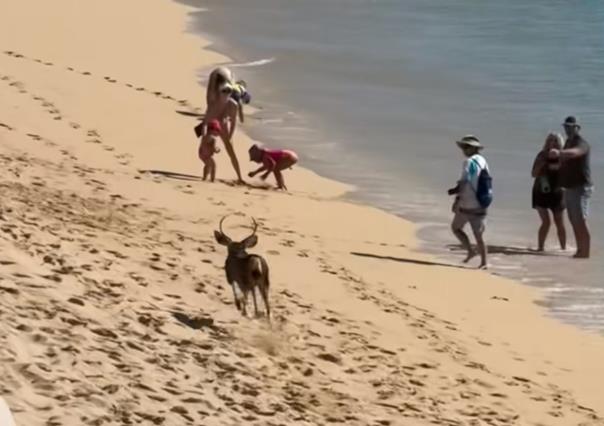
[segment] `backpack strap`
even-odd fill
[[[481,166],[479,162],[473,158],[471,158],[470,161],[475,164],[478,170],[476,177],[477,181],[477,186],[475,189],[473,186],[471,180],[469,182],[470,186],[475,193],[477,194],[478,188],[478,180],[480,176],[480,175],[484,168],[482,167]]]

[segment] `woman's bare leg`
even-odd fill
[[[542,222],[538,232],[538,251],[544,251],[544,247],[545,243],[551,224],[548,210],[541,208],[536,208]]]
[[[232,144],[230,140],[227,139],[223,136],[222,138],[224,145],[233,167],[236,173],[239,183],[243,183],[244,181],[241,176],[240,168],[238,160]]]
[[[566,250],[566,239],[567,241],[564,219],[563,210],[558,210],[553,212],[554,220],[555,225],[557,229],[558,238],[560,243],[561,250]]]

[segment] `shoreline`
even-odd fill
[[[581,280],[573,281],[560,271],[551,269],[553,260],[565,257],[556,250],[550,250],[537,256],[531,243],[517,238],[510,240],[502,237],[506,234],[498,233],[490,227],[488,240],[492,248],[492,258],[496,259],[491,266],[489,272],[506,277],[538,290],[543,300],[542,306],[548,306],[545,314],[562,322],[591,332],[595,331],[604,336],[604,317],[595,320],[588,314],[581,316],[581,310],[586,303],[600,303],[591,287]],[[360,186],[349,191],[340,198],[353,204],[368,205],[387,212],[413,224],[416,229],[414,247],[421,252],[434,256],[444,262],[456,263],[463,257],[458,243],[449,230],[450,219],[448,214],[440,215],[433,214],[422,222],[419,216],[424,212],[436,209],[449,212],[449,203],[432,200],[417,199],[402,206],[400,202],[389,203],[392,194],[386,190],[377,192],[381,195],[373,196],[369,187],[364,188],[345,170],[329,171],[324,160],[309,158],[305,165],[319,175],[331,181]],[[189,32],[210,41],[209,49],[222,55],[231,48],[236,48],[220,35],[213,35],[203,30],[203,15],[212,11],[204,7],[201,17],[191,18]],[[260,141],[278,141],[279,135],[288,133],[278,127],[263,129],[258,124],[249,131],[249,123],[247,132]],[[567,298],[555,297],[563,289],[579,287],[578,293],[569,294]],[[244,62],[255,57],[241,56],[241,48],[237,56],[225,64]],[[256,116],[261,122],[267,115],[260,107]],[[292,106],[286,100],[280,99],[283,105]],[[552,283],[550,287],[543,287],[544,282]],[[567,261],[572,261],[569,251]],[[176,0],[179,4],[187,1]],[[520,254],[526,259],[519,259]]]
[[[346,423],[353,425],[384,424],[469,424],[474,420],[500,425],[527,424],[604,424],[604,406],[598,397],[602,392],[604,339],[551,319],[534,302],[540,292],[513,281],[455,265],[441,265],[434,257],[416,251],[415,224],[378,209],[337,199],[350,188],[299,167],[287,175],[291,195],[250,187],[232,187],[229,179],[211,184],[196,181],[200,171],[191,129],[195,121],[177,112],[197,108],[199,68],[226,61],[226,57],[204,49],[210,42],[187,32],[188,8],[167,0],[75,4],[65,0],[34,7],[33,0],[14,3],[0,23],[0,35],[14,44],[3,46],[1,58],[3,103],[0,108],[3,171],[0,180],[5,192],[1,246],[6,256],[1,269],[0,373],[6,378],[0,389],[20,425],[132,422],[136,424],[264,424],[267,418],[286,424]],[[222,215],[244,211],[260,221],[258,252],[268,257],[272,273],[273,324],[241,318],[224,281],[224,249],[213,242],[212,233]],[[248,233],[246,218],[235,216],[228,230],[238,238]],[[238,129],[236,146],[241,160],[251,139]],[[223,152],[218,160],[218,175],[233,174]],[[37,29],[50,29],[43,42],[31,36]],[[102,30],[112,17],[112,34]],[[145,20],[136,21],[144,7]]]

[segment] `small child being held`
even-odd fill
[[[239,80],[232,85],[231,84],[232,90],[231,97],[237,102],[238,106],[238,113],[241,124],[244,122],[244,116],[243,105],[249,104],[251,100],[251,96],[247,88],[247,83],[243,80]]]
[[[203,175],[204,182],[210,175],[211,182],[214,182],[216,171],[216,163],[212,156],[220,151],[216,144],[217,138],[219,138],[221,133],[221,125],[219,121],[214,119],[207,122],[207,130],[201,139],[198,153],[201,160],[204,164]]]
[[[298,162],[298,157],[295,152],[288,150],[271,150],[259,147],[258,145],[254,145],[249,149],[250,161],[258,163],[262,163],[262,166],[258,169],[248,174],[249,177],[253,177],[259,173],[264,172],[261,176],[262,181],[266,179],[270,173],[274,173],[277,183],[279,189],[287,190],[282,173],[281,173],[283,169],[290,168]]]

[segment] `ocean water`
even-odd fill
[[[545,302],[556,316],[589,329],[604,332],[604,205],[598,182],[604,178],[604,153],[600,148],[604,139],[604,2],[593,0],[574,2],[558,0],[504,1],[422,0],[184,0],[205,10],[193,14],[192,29],[215,41],[215,48],[233,58],[234,73],[248,81],[260,120],[246,124],[246,129],[272,146],[298,150],[304,165],[326,176],[355,184],[359,190],[350,196],[357,201],[370,203],[420,223],[420,234],[426,249],[457,262],[463,255],[450,246],[456,242],[449,231],[450,201],[445,192],[457,180],[463,159],[453,141],[467,133],[477,134],[486,146],[485,153],[494,176],[495,200],[489,218],[487,239],[491,247],[492,270],[546,289]],[[577,115],[583,126],[583,136],[592,144],[592,166],[596,189],[592,202],[593,260],[573,261],[567,253],[557,252],[554,231],[550,234],[548,256],[534,254],[538,219],[530,204],[531,181],[529,169],[549,130],[562,131],[560,123],[569,114]],[[574,243],[569,225],[569,240]]]

